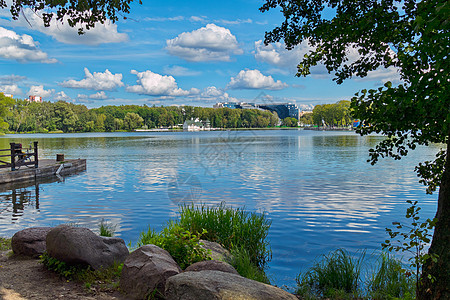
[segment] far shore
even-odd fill
[[[61,131],[41,132],[9,132],[0,134],[0,136],[20,134],[57,134],[96,133],[107,133],[130,132],[183,132],[220,131],[240,131],[263,130],[303,130],[326,131],[354,131],[354,128],[343,127],[318,127],[304,126],[302,127],[277,127],[255,128],[216,128],[209,130],[204,130],[186,131],[180,128],[163,128],[141,129],[136,129],[132,131],[108,131],[78,132],[65,132]]]

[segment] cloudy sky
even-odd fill
[[[262,14],[258,9],[264,1],[248,0],[233,0],[220,2],[167,0],[163,1],[145,1],[144,5],[133,4],[130,16],[114,24],[110,22],[98,26],[81,36],[66,24],[54,23],[49,29],[43,26],[39,15],[26,11],[20,20],[12,21],[8,10],[0,10],[0,92],[11,94],[16,98],[25,98],[29,95],[38,95],[49,101],[62,100],[85,104],[89,107],[98,107],[104,105],[141,104],[154,105],[190,105],[211,107],[215,103],[221,101],[261,102],[263,98],[276,102],[294,102],[303,107],[349,99],[359,90],[373,87],[388,80],[395,80],[399,77],[394,70],[375,70],[365,79],[352,79],[341,85],[337,85],[326,72],[323,66],[316,66],[308,78],[294,76],[299,59],[308,51],[308,45],[301,45],[291,51],[286,51],[281,43],[265,46],[263,42],[265,32],[281,23],[281,14],[276,10]]]

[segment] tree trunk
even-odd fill
[[[430,299],[434,300],[441,299],[450,299],[450,140],[447,140],[447,146],[446,161],[439,192],[438,201],[438,207],[436,217],[438,219],[429,252],[438,255],[437,263],[433,263],[431,260],[424,264],[422,272],[421,280],[417,294],[417,299]],[[431,274],[431,280],[429,277]]]

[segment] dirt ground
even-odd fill
[[[124,300],[126,298],[116,291],[99,291],[94,288],[90,290],[86,289],[83,284],[66,280],[53,272],[46,270],[38,260],[20,257],[11,256],[7,250],[0,252],[0,299],[6,300],[41,299],[45,300],[50,299],[98,299],[102,300],[117,299]]]

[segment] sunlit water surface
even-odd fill
[[[8,148],[11,141],[25,145],[38,140],[41,158],[55,158],[57,153],[64,153],[66,158],[87,158],[87,171],[74,176],[66,177],[64,181],[44,182],[28,187],[0,188],[0,236],[10,236],[19,230],[33,226],[45,226],[71,222],[97,230],[101,218],[118,225],[115,233],[127,242],[135,243],[140,232],[149,227],[160,229],[166,221],[177,216],[178,204],[191,201],[213,205],[223,202],[234,207],[245,206],[248,211],[264,211],[272,222],[269,237],[273,255],[268,273],[274,284],[292,286],[299,271],[309,267],[320,254],[342,247],[354,254],[364,248],[369,253],[380,250],[380,243],[386,239],[385,227],[396,221],[405,219],[406,200],[420,200],[423,218],[433,217],[436,209],[436,195],[426,195],[414,172],[414,167],[419,161],[432,160],[440,145],[417,149],[400,161],[384,159],[374,166],[367,163],[369,149],[383,138],[379,136],[362,137],[350,132],[323,132],[300,130],[262,130],[258,131],[245,131],[157,133],[112,133],[37,135],[7,135],[0,138],[0,149]]]

